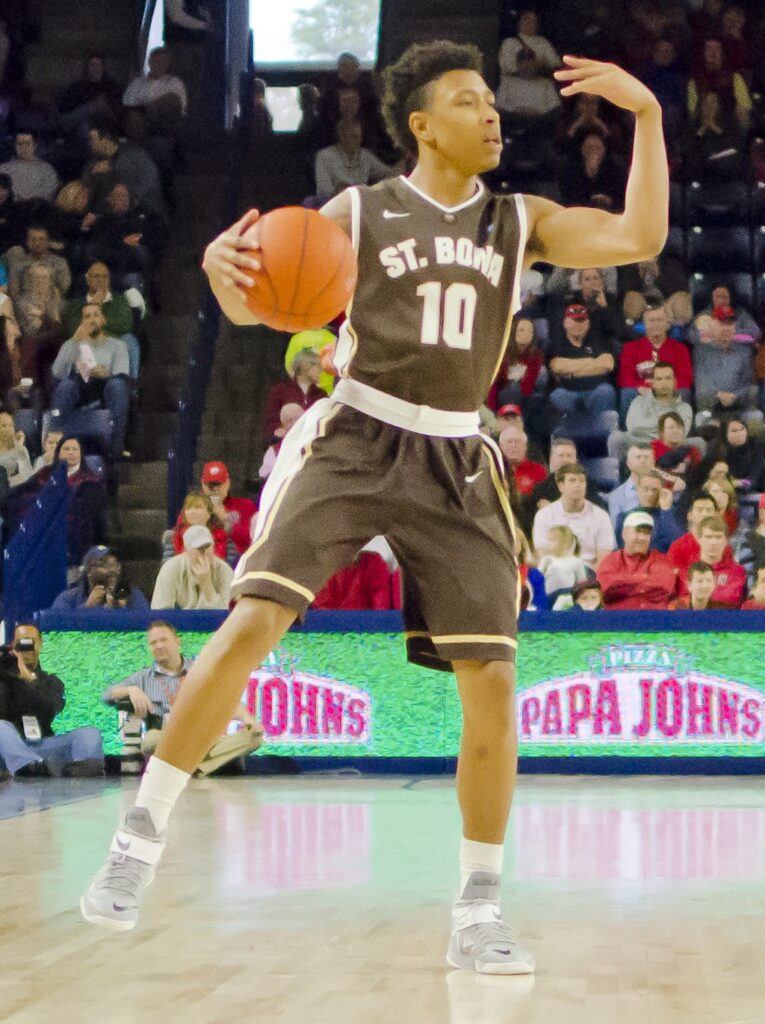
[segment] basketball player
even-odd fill
[[[115,836],[108,859],[80,902],[85,919],[115,929],[131,928],[164,846],[168,816],[189,777],[231,717],[252,669],[262,662],[326,580],[376,534],[385,535],[403,568],[406,645],[410,660],[455,673],[465,719],[456,782],[464,829],[460,854],[461,882],[447,958],[451,965],[492,974],[533,973],[534,958],[516,942],[500,917],[499,902],[504,838],[515,780],[517,751],[514,690],[518,580],[513,524],[502,480],[501,458],[479,432],[478,410],[503,357],[513,313],[518,309],[521,270],[538,260],[576,268],[631,263],[652,258],[661,250],[667,233],[668,175],[658,101],[641,83],[616,66],[570,57],[556,74],[565,95],[596,94],[635,114],[634,150],[623,215],[592,209],[565,209],[542,198],[490,195],[477,175],[498,166],[501,149],[500,121],[475,47],[442,42],[413,46],[385,73],[384,115],[393,140],[419,158],[413,174],[339,194],[322,211],[345,228],[358,252],[359,282],[335,354],[340,380],[332,397],[313,405],[286,437],[262,496],[255,541],[238,565],[232,592],[238,603],[192,667],[132,807]],[[239,287],[258,264],[258,247],[242,236],[258,220],[253,210],[208,246],[203,264],[223,311],[237,324],[254,324]]]

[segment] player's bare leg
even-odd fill
[[[142,780],[134,807],[128,811],[124,823],[115,835],[107,860],[82,897],[81,910],[86,920],[116,930],[127,930],[136,924],[141,895],[152,880],[164,846],[167,818],[190,776],[228,724],[241,698],[251,672],[272,651],[294,620],[295,612],[272,601],[244,597],[203,649],[184,682],[153,757]]]
[[[504,837],[516,780],[518,747],[515,713],[514,665],[497,661],[487,663],[460,661],[455,666],[463,713],[463,730],[457,773],[457,792],[463,820],[463,835],[460,856],[460,897],[454,904],[451,938],[447,958],[450,965],[492,974],[528,974],[534,971],[534,958],[519,946],[501,919],[499,904]]]

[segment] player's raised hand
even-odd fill
[[[561,90],[561,96],[572,96],[582,93],[586,93],[600,96],[621,108],[637,113],[652,107],[658,108],[658,102],[655,96],[643,83],[615,64],[571,56],[565,56],[562,61],[568,66],[553,73],[558,82],[567,83]]]
[[[245,237],[248,230],[256,224],[259,218],[259,211],[250,209],[245,215],[214,239],[206,248],[201,268],[211,279],[216,279],[228,288],[238,284],[250,286],[254,283],[246,270],[260,270],[259,247],[256,235]]]

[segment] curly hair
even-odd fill
[[[474,44],[458,44],[444,39],[423,44],[415,44],[407,48],[397,61],[383,70],[382,113],[388,133],[394,143],[408,154],[417,155],[417,144],[408,122],[412,111],[423,109],[427,101],[426,90],[428,85],[451,70],[471,70],[482,74],[482,54]]]

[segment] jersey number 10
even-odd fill
[[[440,282],[426,282],[417,287],[417,295],[424,299],[420,341],[424,345],[437,345],[441,339],[451,349],[470,350],[472,346],[473,327],[478,293],[473,285],[460,282],[451,283],[444,290]]]

